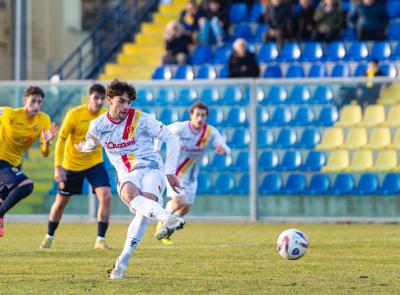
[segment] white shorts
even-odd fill
[[[157,169],[145,168],[137,169],[123,175],[119,176],[117,189],[119,194],[124,183],[129,182],[133,184],[138,188],[144,193],[150,193],[154,195],[158,198],[158,202],[162,207],[163,203],[163,198],[162,198],[165,188],[165,174],[161,170]],[[130,208],[130,204],[127,204],[129,208]]]
[[[169,184],[167,180],[167,196],[170,198],[174,198],[180,196],[184,198],[185,198],[185,203],[191,205],[193,205],[196,196],[197,186],[197,181],[187,182],[182,181],[181,185],[185,188],[181,190],[179,194],[175,192]]]

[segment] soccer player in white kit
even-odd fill
[[[121,254],[117,259],[110,275],[111,279],[123,278],[130,258],[133,252],[138,246],[151,218],[157,219],[162,225],[155,235],[159,239],[167,237],[174,231],[182,228],[184,224],[184,219],[166,212],[162,206],[162,195],[165,188],[165,178],[167,179],[171,187],[177,191],[180,187],[180,182],[175,173],[177,162],[179,143],[178,137],[170,132],[163,124],[144,112],[130,107],[131,103],[136,99],[136,92],[133,86],[125,82],[115,80],[107,87],[107,100],[110,107],[108,112],[91,121],[85,141],[75,145],[77,149],[83,152],[89,152],[95,149],[100,143],[104,148],[110,161],[116,169],[118,178],[118,192],[121,199],[135,215],[129,227],[125,244]],[[154,149],[153,138],[166,142],[167,146],[167,155],[164,167],[161,156]]]
[[[190,109],[190,121],[176,122],[168,125],[168,129],[174,134],[178,136],[180,140],[180,144],[177,169],[175,173],[179,178],[182,184],[183,188],[178,192],[170,186],[167,185],[167,194],[171,199],[166,206],[166,210],[172,214],[181,217],[187,214],[195,199],[197,187],[197,179],[204,153],[211,147],[214,147],[216,153],[226,155],[230,154],[231,150],[224,141],[221,135],[216,128],[206,123],[208,113],[208,109],[207,105],[201,102],[195,102]],[[162,243],[168,245],[174,243],[169,239],[170,235],[168,237],[161,239]],[[156,140],[155,149],[158,151],[161,147],[162,142]],[[163,223],[159,223],[157,228],[161,228]]]

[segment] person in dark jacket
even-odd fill
[[[201,17],[199,21],[199,40],[201,43],[208,44],[216,43],[219,47],[223,44],[225,36],[229,27],[229,8],[230,0],[205,0],[202,2],[202,6],[204,13],[204,17]]]
[[[294,16],[294,28],[296,39],[301,40],[306,39],[310,39],[315,28],[315,23],[313,17],[315,10],[312,0],[299,0],[299,4],[295,11]]]
[[[314,14],[314,20],[316,24],[316,29],[312,38],[317,41],[333,41],[339,38],[341,31],[343,28],[343,17],[344,13],[341,5],[340,0],[322,0],[319,4]]]
[[[183,33],[182,27],[179,23],[175,21],[170,21],[167,25],[165,33],[165,44],[166,52],[162,58],[162,63],[165,64],[180,64],[178,65],[186,64],[187,58],[189,51],[189,45],[191,41],[191,38]]]
[[[233,44],[233,50],[230,56],[229,61],[229,78],[250,77],[255,78],[259,76],[259,66],[255,57],[254,53],[250,52],[247,47],[247,43],[246,40],[239,38]]]
[[[179,21],[182,26],[184,30],[184,34],[190,36],[194,41],[197,37],[198,32],[199,30],[199,20],[204,14],[203,10],[200,7],[195,0],[189,0],[186,5],[184,10],[182,12],[181,10]]]

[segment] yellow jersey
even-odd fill
[[[32,117],[28,117],[24,108],[20,108],[0,107],[0,160],[6,161],[14,166],[19,166],[21,163],[23,154],[27,151],[36,139],[40,136],[40,144],[44,142],[43,138],[41,134],[43,129],[48,132],[51,124],[50,118],[47,114],[40,112]]]
[[[97,149],[89,153],[82,153],[77,150],[74,145],[84,141],[91,121],[107,111],[103,108],[98,114],[92,114],[89,110],[87,104],[83,104],[68,111],[60,129],[56,147],[55,160],[55,166],[61,166],[67,170],[76,171],[80,171],[88,169],[103,162],[102,149],[100,145]]]

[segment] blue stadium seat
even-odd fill
[[[236,157],[234,163],[231,167],[231,170],[236,171],[248,171],[249,169],[249,153],[246,151],[241,151]]]
[[[286,74],[286,78],[304,78],[305,76],[304,70],[302,66],[297,64],[293,64],[288,67]]]
[[[171,105],[175,103],[175,93],[172,88],[159,88],[155,95],[154,99],[154,103],[158,105]]]
[[[335,64],[332,70],[331,77],[349,77],[350,75],[350,69],[348,65],[346,64]]]
[[[268,110],[266,108],[262,108],[260,107],[258,108],[257,109],[257,121],[258,125],[263,126],[267,125],[267,123],[270,117]]]
[[[287,100],[286,99],[286,103],[293,104],[304,104],[308,103],[309,100],[311,95],[310,96],[310,91],[307,86],[301,85],[297,85],[292,88],[292,89]]]
[[[311,150],[308,154],[304,163],[301,167],[301,170],[310,171],[320,171],[322,167],[326,165],[327,157],[325,152],[321,151]]]
[[[365,60],[367,59],[369,55],[368,48],[366,43],[361,41],[353,41],[350,46],[347,54],[346,59],[351,60],[360,61]]]
[[[297,150],[289,150],[284,153],[284,154],[278,166],[277,165],[278,170],[286,171],[290,171],[297,170],[299,169],[302,163],[301,151]]]
[[[271,174],[267,174],[263,179],[259,189],[260,194],[265,195],[274,195],[279,194],[281,193],[282,185],[282,179],[281,174],[277,173],[273,173]]]
[[[178,121],[179,117],[178,112],[174,109],[164,108],[161,113],[159,117],[159,119],[163,124],[167,125],[172,123]]]
[[[153,92],[149,89],[144,88],[140,88],[137,92],[137,102],[141,104],[142,105],[153,105],[154,103],[154,96]]]
[[[274,143],[274,147],[283,148],[290,148],[295,146],[297,139],[296,131],[292,128],[282,128],[279,133]]]
[[[322,126],[333,126],[336,121],[338,120],[339,116],[337,109],[335,106],[326,106],[321,109],[320,112],[318,119],[316,122],[317,125]]]
[[[343,59],[346,55],[346,50],[343,42],[339,41],[336,41],[329,43],[325,51],[325,53],[323,59],[329,61],[338,61]]]
[[[319,78],[326,77],[327,75],[327,73],[325,65],[321,63],[313,63],[310,68],[307,76],[310,78]]]
[[[380,187],[377,194],[386,196],[399,195],[400,193],[400,174],[398,173],[390,173],[386,174]]]
[[[390,58],[391,54],[391,50],[390,43],[387,41],[379,41],[373,43],[370,54],[370,58],[373,58],[379,60],[385,60]]]
[[[198,70],[196,75],[195,76],[196,79],[209,79],[213,80],[215,79],[217,75],[216,70],[213,65],[202,65]]]
[[[261,171],[267,171],[276,170],[278,166],[279,162],[278,153],[274,150],[268,150],[263,152],[262,152],[258,160],[258,170]]]
[[[284,104],[288,96],[287,89],[283,86],[271,86],[269,89],[267,96],[264,96],[262,100],[259,102],[263,105],[275,104],[277,105]]]
[[[309,61],[313,62],[318,61],[322,58],[323,54],[321,43],[317,42],[306,42],[301,54],[300,59],[300,60],[305,61]]]
[[[223,112],[221,108],[209,108],[209,113],[207,119],[207,121],[210,125],[215,126],[220,126],[224,120],[224,116]]]
[[[398,21],[394,22],[390,22],[388,27],[388,31],[387,35],[389,39],[394,40],[400,40],[400,22],[396,22]]]
[[[290,124],[290,122],[292,119],[292,114],[289,108],[284,106],[279,106],[275,108],[275,110],[272,115],[271,120],[268,121],[268,125],[275,126],[282,126]]]
[[[252,31],[251,27],[247,24],[245,23],[241,23],[243,24],[239,24],[235,25],[233,33],[231,39],[232,37],[232,41],[233,41],[239,38],[242,38],[248,41],[252,40],[253,36],[252,35]]]
[[[152,75],[152,79],[155,80],[170,80],[172,77],[172,72],[170,67],[168,66],[160,66],[156,68]]]
[[[390,0],[386,2],[386,9],[388,14],[390,18],[391,19],[400,18],[400,2],[395,0]]]
[[[210,175],[205,173],[199,173],[197,181],[198,181],[197,190],[197,194],[201,195],[210,193],[211,185],[212,182],[211,179]]]
[[[395,65],[393,64],[381,64],[380,67],[380,69],[384,75],[389,77],[394,78],[397,76],[397,69]]]
[[[264,5],[263,5],[257,1],[252,5],[252,6],[248,15],[248,21],[253,23],[257,23],[261,15],[263,14],[264,10]],[[260,41],[262,41],[261,39]]]
[[[268,43],[263,44],[258,51],[257,56],[258,61],[262,63],[266,63],[277,60],[278,54],[278,50],[276,44],[271,42],[266,42]]]
[[[246,111],[244,108],[234,107],[229,110],[226,118],[223,123],[224,126],[231,127],[244,127],[248,126],[248,123]]]
[[[269,128],[261,128],[263,129],[258,129],[258,134],[257,139],[258,143],[257,143],[259,148],[273,147],[275,137],[274,136],[273,130]]]
[[[286,182],[286,183],[281,191],[285,194],[290,195],[300,195],[304,193],[306,189],[306,179],[304,174],[294,173],[289,175]]]
[[[200,100],[208,105],[212,105],[219,104],[220,100],[220,92],[214,87],[206,87],[201,91],[200,96]]]
[[[227,64],[230,55],[232,51],[232,45],[228,44],[230,45],[224,45],[217,48],[216,49],[214,55],[214,63],[219,64]]]
[[[260,42],[260,43],[264,41],[264,37],[265,33],[268,29],[268,26],[265,24],[258,24],[255,31],[254,36],[254,41],[256,42]]]
[[[362,174],[354,191],[355,194],[360,196],[365,195],[373,195],[377,193],[378,191],[379,186],[379,182],[377,174],[371,173],[365,173],[363,174]]]
[[[330,191],[330,179],[329,175],[325,174],[314,174],[311,178],[310,183],[306,191],[308,194],[313,195],[325,195],[329,193]]]
[[[293,119],[290,123],[295,126],[306,126],[313,125],[315,120],[315,115],[313,110],[309,107],[300,107],[297,111]]]
[[[310,103],[317,104],[327,104],[332,102],[333,98],[333,92],[330,86],[320,85],[316,87],[311,98]]]
[[[232,23],[236,23],[243,22],[247,20],[247,5],[244,3],[232,3],[234,4],[230,4],[229,11],[229,18]]]
[[[396,47],[395,45],[392,51],[391,60],[399,60],[400,58],[400,42],[397,42],[397,43]]]
[[[238,183],[235,188],[233,193],[237,195],[247,195],[249,194],[250,186],[250,180],[249,175],[248,173],[244,173],[240,178]]]
[[[340,173],[336,175],[336,177],[332,186],[331,193],[339,196],[350,195],[353,193],[355,186],[355,182],[353,174],[347,173]]]
[[[354,77],[365,77],[366,75],[367,68],[367,64],[363,63],[358,63],[356,67],[353,74]]]
[[[190,120],[190,115],[188,111],[185,111],[181,113],[181,115],[180,120],[182,121],[186,121]]]
[[[288,42],[284,44],[282,49],[278,57],[280,60],[285,61],[294,61],[298,60],[301,54],[300,48],[298,44],[296,43],[290,42]]]
[[[247,94],[247,89],[243,89],[242,87],[231,86],[227,86],[223,94],[222,99],[222,103],[231,105],[235,104],[247,104],[249,100],[249,98]]]
[[[342,34],[341,39],[341,40],[348,41],[352,41],[357,39],[357,35],[355,29],[348,27],[346,28],[345,28]],[[348,5],[351,5],[351,3],[349,0],[348,2],[344,2],[344,3],[348,3]],[[348,7],[347,4],[346,6]]]
[[[215,154],[212,160],[211,165],[209,165],[209,169],[213,171],[218,171],[229,170],[231,165],[231,161],[230,157],[227,157],[223,155],[217,154]]]
[[[263,76],[265,78],[282,78],[282,70],[280,66],[281,65],[270,65],[266,67]]]
[[[243,148],[248,147],[250,140],[250,135],[248,130],[244,128],[238,128],[234,130],[234,131],[230,141],[229,142],[229,146],[233,148]]]
[[[188,106],[193,104],[198,98],[198,96],[196,90],[192,88],[182,88],[178,93],[176,101],[176,104],[181,105],[186,105]]]
[[[229,70],[227,66],[225,64],[219,71],[217,77],[220,79],[228,78],[229,72]]]
[[[219,174],[210,192],[212,194],[229,194],[233,193],[235,183],[233,175],[229,173],[222,173],[220,174]]]
[[[200,65],[202,64],[211,62],[213,58],[213,54],[211,48],[207,45],[197,45],[192,54],[190,58],[190,60],[191,64]]]
[[[321,138],[321,136],[319,132],[314,128],[307,128],[302,131],[300,138],[297,144],[296,145],[297,148],[302,148],[309,149],[313,148],[320,142]]]

